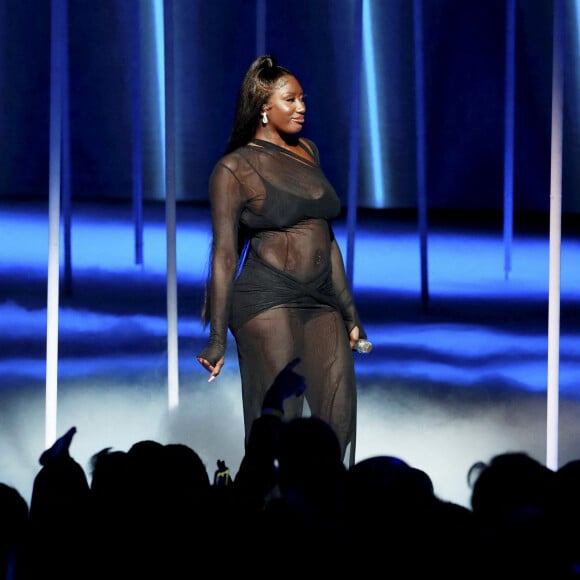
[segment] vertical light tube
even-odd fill
[[[256,0],[256,52],[257,56],[261,55],[266,53],[266,0]]]
[[[6,17],[7,11],[5,2],[0,2],[0,38],[4,38],[5,32],[6,22],[7,18]],[[0,94],[4,94],[4,88],[6,80],[6,71],[3,69],[7,68],[3,66],[0,69]],[[0,134],[4,134],[4,132],[2,124],[4,121],[3,115],[0,115]]]
[[[143,265],[143,203],[142,182],[141,103],[141,52],[140,47],[141,17],[140,2],[134,2],[134,27],[131,33],[130,54],[130,81],[132,132],[132,198],[135,245],[135,264]]]
[[[62,128],[61,145],[62,149],[61,170],[61,213],[63,225],[64,265],[64,291],[67,296],[71,296],[73,291],[72,244],[72,203],[71,180],[71,157],[70,134],[69,80],[68,37],[68,29],[66,25],[62,29],[61,74],[61,101],[62,105],[61,122]]]
[[[547,431],[547,448],[546,463],[548,467],[554,470],[558,468],[559,382],[560,301],[561,218],[562,178],[563,81],[563,66],[564,42],[563,9],[562,0],[553,0],[553,53],[551,154],[550,207],[550,241],[548,338]]]
[[[574,62],[574,73],[573,77],[575,92],[576,96],[580,94],[580,66],[577,65],[580,57],[580,0],[574,0],[570,9],[572,13],[567,30],[569,31],[570,36],[574,41],[570,49],[571,54],[573,54]],[[576,124],[579,119],[575,119]]]
[[[360,111],[362,39],[362,6],[363,0],[356,0],[353,31],[353,50],[350,122],[350,138],[348,188],[347,223],[347,237],[346,270],[348,282],[353,288],[354,272],[354,250],[357,215],[358,195],[360,115]]]
[[[378,105],[376,67],[373,33],[373,18],[370,5],[370,0],[363,0],[362,30],[363,38],[363,60],[365,68],[366,84],[366,91],[368,106],[368,124],[370,132],[371,148],[371,158],[373,185],[373,197],[376,207],[383,207],[385,200],[385,187],[382,158],[381,125],[381,117]]]
[[[156,104],[159,124],[159,142],[160,154],[159,158],[161,165],[161,185],[163,189],[163,198],[166,198],[165,189],[166,185],[165,176],[166,172],[165,168],[166,158],[166,137],[165,122],[166,118],[165,99],[165,89],[164,34],[164,0],[151,0],[153,12],[153,20],[155,31],[155,69],[157,85],[156,93],[158,99]]]
[[[59,311],[60,229],[60,208],[62,149],[62,118],[63,68],[63,54],[65,45],[64,34],[66,27],[66,0],[53,0],[51,7],[51,48],[50,71],[50,124],[49,147],[49,217],[47,300],[46,367],[45,434],[45,448],[50,447],[56,439],[57,426],[58,341]]]
[[[505,74],[505,116],[504,123],[505,127],[504,146],[504,224],[503,228],[504,234],[504,273],[506,281],[511,271],[511,248],[513,236],[513,174],[514,140],[515,80],[515,28],[516,0],[508,0],[506,6],[506,51]]]
[[[177,408],[179,401],[178,342],[178,325],[176,255],[176,205],[175,182],[175,110],[174,88],[175,84],[173,32],[173,0],[165,0],[163,7],[164,51],[164,73],[162,77],[164,81],[165,107],[165,174],[167,257],[167,271],[166,275],[167,289],[167,337],[168,359],[168,403],[169,409]]]
[[[423,33],[422,0],[414,0],[413,12],[414,20],[414,46],[415,68],[415,97],[416,119],[416,172],[417,192],[418,214],[420,242],[421,299],[423,308],[427,308],[429,299],[428,278],[427,239],[427,199],[426,184],[425,135],[424,90],[423,43]]]

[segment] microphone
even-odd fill
[[[372,342],[371,342],[366,339],[359,339],[356,343],[355,348],[358,353],[365,354],[370,353],[373,347],[373,346]]]

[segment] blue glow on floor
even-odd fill
[[[357,459],[383,452],[397,455],[429,472],[443,496],[466,503],[465,474],[471,462],[510,448],[524,448],[541,459],[545,449],[549,240],[539,235],[517,235],[514,239],[511,277],[504,280],[502,235],[462,228],[433,228],[429,236],[430,308],[423,313],[420,298],[419,242],[415,226],[387,220],[383,223],[359,222],[355,242],[355,296],[374,349],[370,355],[354,355],[360,393]],[[167,354],[165,284],[166,237],[163,206],[145,209],[143,265],[135,265],[132,214],[129,206],[79,206],[72,217],[73,294],[61,294],[59,325],[59,433],[76,424],[79,430],[75,455],[84,460],[106,444],[120,449],[143,437],[191,442],[213,468],[216,457],[226,456],[234,467],[243,454],[240,390],[234,343],[228,342],[226,365],[220,379],[209,385],[194,357],[207,336],[199,321],[199,301],[206,272],[210,230],[207,210],[184,206],[177,209],[177,262],[178,268],[181,401],[179,411],[168,414],[165,392],[167,381]],[[46,204],[5,204],[0,211],[0,398],[0,438],[5,444],[0,453],[0,472],[13,474],[14,481],[26,494],[43,448],[43,406],[45,363],[48,213]],[[562,419],[561,444],[564,459],[580,448],[578,369],[580,365],[580,267],[580,238],[563,237],[561,256],[561,320],[559,386]],[[334,230],[345,255],[346,234],[342,222]],[[433,446],[446,448],[443,455],[434,452]]]

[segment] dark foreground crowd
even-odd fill
[[[9,580],[186,579],[249,576],[253,578],[407,578],[563,579],[580,577],[580,459],[553,471],[523,452],[505,453],[473,466],[468,475],[471,487],[471,508],[437,498],[429,475],[394,456],[376,456],[345,467],[335,434],[322,420],[312,417],[284,421],[283,400],[302,391],[299,379],[285,368],[265,397],[262,416],[255,421],[240,467],[234,477],[221,460],[212,476],[194,449],[182,444],[162,444],[149,440],[138,441],[127,451],[104,449],[93,456],[90,479],[69,452],[74,426],[39,457],[41,467],[35,479],[30,504],[12,487],[0,483],[0,577]]]

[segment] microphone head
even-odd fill
[[[365,354],[370,353],[373,347],[372,342],[369,341],[365,339],[359,339],[356,344],[356,351],[362,354]]]

